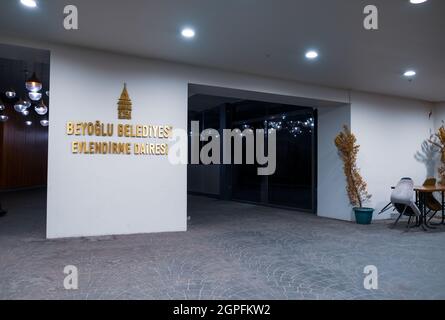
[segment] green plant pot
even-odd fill
[[[374,209],[370,208],[354,208],[354,211],[356,219],[357,224],[367,225],[371,224],[373,215]]]

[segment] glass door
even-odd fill
[[[272,119],[268,121],[268,127],[276,130],[276,150],[277,164],[275,173],[267,177],[268,203],[274,205],[289,207],[312,211],[314,204],[313,194],[314,178],[314,152],[313,139],[315,132],[315,117],[312,113],[294,114],[288,114],[277,119]]]
[[[259,203],[264,202],[263,195],[263,177],[257,174],[257,165],[253,164],[246,164],[245,141],[243,141],[243,164],[236,165],[232,165],[232,195],[233,199]],[[264,125],[263,121],[244,121],[241,127],[235,125],[233,129],[238,128],[241,130],[247,129],[251,129],[255,132],[258,129],[264,129]]]
[[[316,212],[316,190],[317,178],[316,174],[317,146],[316,141],[317,121],[316,110],[309,108],[300,108],[293,106],[259,103],[256,108],[251,108],[256,104],[250,100],[247,108],[242,108],[242,120],[236,119],[236,111],[232,125],[232,129],[237,128],[242,130],[249,128],[253,130],[265,129],[266,146],[269,138],[268,129],[276,129],[276,170],[274,174],[269,176],[258,176],[257,171],[257,165],[232,165],[230,170],[232,179],[231,188],[233,200],[252,202],[266,205],[298,209],[303,211]],[[254,109],[256,118],[249,120],[249,112],[245,113],[245,109]],[[245,163],[245,153],[242,161]],[[264,113],[264,106],[268,107]]]

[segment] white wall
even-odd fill
[[[48,238],[173,231],[186,231],[186,166],[172,166],[165,157],[127,155],[73,155],[70,151],[70,141],[85,139],[66,136],[65,127],[67,121],[93,121],[98,120],[108,123],[123,123],[165,125],[171,125],[176,128],[186,128],[187,110],[184,103],[187,99],[187,89],[186,82],[175,74],[171,67],[148,62],[144,60],[118,56],[99,52],[69,48],[57,47],[51,51],[51,108],[50,117],[47,234]],[[117,120],[117,102],[123,87],[123,82],[127,82],[130,95],[133,102],[133,120],[129,122]],[[114,138],[103,139],[86,137],[91,141],[104,140],[142,142],[136,139]]]
[[[428,117],[432,109],[432,103],[366,93],[353,92],[351,98],[351,127],[357,138],[360,148],[358,163],[363,177],[368,184],[369,191],[373,196],[369,206],[376,208],[376,214],[389,202],[391,191],[390,187],[394,185],[403,177],[413,177],[415,184],[422,184],[427,176],[427,169],[424,163],[418,161],[415,157],[416,152],[421,150],[421,145],[424,140],[429,138],[430,133],[434,125],[433,119]],[[374,218],[389,218],[389,213]]]
[[[445,122],[445,102],[441,102],[439,103],[435,103],[434,106],[433,114],[434,116],[434,124],[435,130],[438,130]]]
[[[318,121],[319,123],[318,134],[318,215],[320,216],[350,221],[352,218],[352,212],[346,192],[346,182],[343,170],[343,164],[339,156],[334,142],[335,138],[344,125],[350,126],[351,112],[350,105],[345,105],[340,107],[326,108],[319,109]]]

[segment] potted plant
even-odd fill
[[[445,124],[443,123],[441,127],[438,130],[436,134],[431,136],[429,140],[430,143],[434,146],[438,148],[440,153],[441,157],[440,165],[438,169],[438,173],[440,178],[439,184],[444,185],[445,185]]]
[[[347,182],[347,186],[346,188],[350,202],[353,207],[357,224],[370,224],[372,220],[374,209],[365,207],[363,205],[370,200],[371,196],[367,190],[367,185],[361,176],[357,164],[357,157],[360,147],[357,143],[355,135],[350,130],[348,126],[344,126],[343,131],[339,133],[335,140],[335,144],[339,152],[339,154],[344,164],[344,171]]]

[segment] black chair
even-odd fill
[[[393,226],[394,228],[402,216],[406,216],[409,217],[407,225],[408,228],[409,226],[410,228],[412,219],[415,218],[415,222],[414,226],[417,226],[419,223],[419,218],[416,214],[412,208],[402,204],[394,204],[395,211],[396,210],[399,214],[399,215],[396,221]]]

